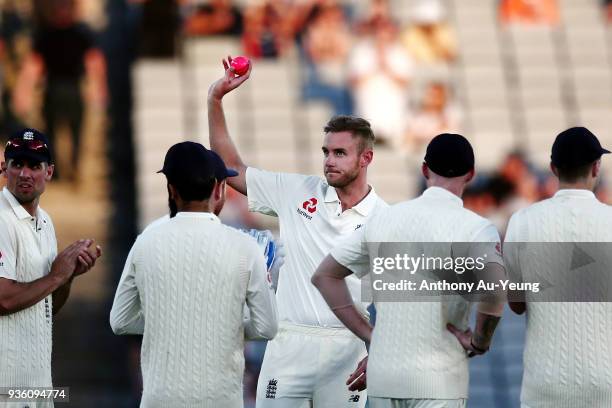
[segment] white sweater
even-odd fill
[[[0,387],[51,387],[52,313],[52,295],[49,296],[32,306],[16,313],[0,317]],[[41,278],[49,273],[51,265],[57,254],[57,245],[54,228],[50,218],[42,209],[38,208],[37,217],[33,218],[5,188],[0,196],[0,277],[22,282],[30,282]]]
[[[532,408],[612,408],[612,303],[542,302],[530,302],[527,296],[527,330],[524,357],[524,369],[521,402]],[[597,200],[592,192],[585,190],[560,190],[553,198],[537,203],[514,214],[507,228],[506,242],[612,242],[612,207],[603,204]],[[519,263],[517,259],[508,255],[506,263],[508,269],[518,274]],[[523,267],[523,281],[529,281],[529,270],[540,271],[549,269],[542,265],[535,269]],[[540,257],[534,262],[546,262],[548,258]],[[527,259],[524,255],[521,266]],[[558,265],[558,257],[553,260]]]
[[[242,407],[242,380],[244,369],[244,349],[243,307],[246,301],[251,313],[251,323],[247,329],[249,336],[257,338],[271,338],[276,334],[277,320],[274,296],[266,280],[266,268],[262,252],[252,238],[220,223],[217,217],[208,213],[179,213],[175,218],[148,229],[139,237],[133,247],[118,288],[110,318],[113,331],[118,334],[144,333],[142,349],[143,396],[141,407],[222,407],[233,408]]]
[[[457,305],[461,311],[452,315],[449,301],[378,302],[375,295],[374,300],[377,311],[377,318],[371,341],[368,366],[368,395],[376,397],[406,399],[458,399],[467,398],[469,377],[467,355],[458,341],[446,328],[447,323],[466,322],[469,312],[469,304]],[[358,276],[362,277],[370,273],[370,256],[362,248],[362,243],[391,242],[419,242],[423,243],[442,242],[474,242],[489,243],[481,248],[488,251],[488,262],[503,263],[501,256],[496,254],[495,247],[499,242],[499,233],[489,221],[464,208],[460,198],[444,189],[432,186],[416,199],[395,205],[373,216],[367,224],[351,237],[332,250],[331,255],[341,264],[352,270]],[[419,257],[420,253],[411,255]]]

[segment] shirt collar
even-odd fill
[[[592,191],[584,189],[561,189],[556,192],[553,197],[557,198],[558,197],[563,197],[584,198],[590,198],[595,199],[596,197]]]
[[[439,200],[447,200],[463,207],[463,200],[456,195],[445,189],[440,187],[433,186],[428,188],[423,192],[422,196]]]
[[[214,214],[209,212],[178,212],[176,215],[177,218],[193,218],[206,219],[214,222],[219,223],[221,222],[219,218]]]
[[[25,219],[32,218],[32,215],[28,213],[28,212],[18,201],[8,189],[4,186],[2,193],[12,208],[17,218],[21,220]],[[40,213],[37,208],[37,217]]]
[[[357,204],[351,208],[366,218],[369,214],[375,207],[378,200],[378,196],[371,185],[370,190],[368,194]],[[341,202],[334,187],[328,186],[325,194],[324,201],[326,203]]]

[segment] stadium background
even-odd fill
[[[225,99],[229,128],[247,164],[272,170],[321,174],[322,163],[320,149],[323,124],[336,112],[361,114],[372,121],[380,138],[368,178],[379,194],[390,203],[413,197],[422,189],[419,167],[427,140],[443,130],[462,132],[474,144],[479,175],[465,195],[465,205],[493,220],[502,232],[512,211],[551,195],[555,186],[547,167],[550,145],[558,132],[572,125],[585,125],[600,137],[604,146],[612,146],[612,131],[609,126],[612,110],[612,50],[609,2],[594,0],[264,0],[218,1],[187,0],[1,0],[0,30],[0,138],[4,141],[11,130],[24,124],[45,129],[45,75],[28,76],[32,54],[37,52],[32,39],[58,9],[74,7],[76,23],[88,25],[105,62],[91,76],[78,74],[85,98],[78,169],[72,169],[70,130],[60,124],[57,143],[60,177],[50,185],[41,202],[54,219],[61,248],[83,236],[96,238],[105,248],[105,256],[92,272],[76,281],[71,299],[54,327],[54,384],[71,387],[71,407],[137,407],[139,391],[138,338],[113,337],[108,324],[108,312],[123,263],[136,234],[151,220],[167,212],[165,179],[156,173],[168,147],[179,140],[200,140],[207,145],[206,94],[209,85],[222,74],[221,57],[244,54],[254,57],[252,79]],[[524,319],[505,313],[490,354],[470,361],[470,407],[517,407],[521,380]],[[277,228],[275,219],[247,213],[244,198],[232,193],[222,218],[235,226]],[[245,407],[254,407],[254,388],[265,344],[249,343],[246,348]],[[596,194],[605,202],[610,202],[608,181],[612,176],[612,165],[604,159],[604,179]],[[372,62],[388,56],[387,70]]]

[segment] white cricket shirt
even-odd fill
[[[149,228],[138,237],[130,253],[117,290],[110,317],[111,327],[116,334],[144,334],[141,356],[144,389],[141,407],[188,407],[192,406],[242,408],[242,380],[244,372],[244,338],[273,338],[278,326],[274,294],[268,285],[265,261],[259,247],[252,238],[233,228],[223,225],[215,215],[210,213],[180,212],[175,217]],[[246,302],[250,312],[250,324],[243,328],[243,308]]]
[[[457,339],[445,327],[451,321],[449,304],[441,299],[437,302],[375,302],[377,318],[370,346],[368,366],[368,395],[383,398],[414,399],[458,399],[467,398],[469,378],[467,356]],[[370,254],[361,250],[364,243],[391,242],[454,242],[458,243],[477,242],[478,251],[487,253],[487,261],[502,264],[499,234],[490,221],[464,208],[461,199],[447,190],[437,187],[430,187],[418,198],[397,204],[373,216],[365,226],[332,250],[331,255],[341,264],[350,269],[356,276],[363,277],[370,273]],[[462,317],[458,320],[466,320],[470,310],[466,304]]]
[[[370,215],[388,206],[372,189],[362,201],[352,208],[343,212],[336,190],[319,177],[294,174],[270,172],[249,167],[246,172],[248,205],[250,210],[279,217],[280,236],[285,246],[287,254],[284,264],[281,268],[276,296],[278,305],[280,321],[303,325],[329,327],[344,327],[330,309],[318,291],[311,283],[311,278],[319,264],[341,237],[345,236],[362,227]],[[352,276],[347,282],[354,301],[361,302],[360,281]]]
[[[0,316],[0,387],[20,386],[25,387],[48,387],[52,386],[51,373],[52,328],[52,294],[25,310],[5,316]],[[6,187],[0,195],[0,277],[21,282],[29,282],[42,278],[50,272],[51,266],[57,254],[57,244],[54,227],[48,214],[39,207],[36,217],[32,217],[19,203]]]
[[[530,407],[555,408],[577,408],[612,407],[612,303],[584,302],[533,302],[527,294],[527,329],[524,353],[524,371],[520,401]],[[508,225],[505,242],[612,242],[612,207],[599,202],[590,190],[565,189],[559,191],[551,198],[532,205],[514,214]],[[555,253],[551,256],[528,256],[520,252],[519,246],[507,245],[504,256],[509,273],[521,277],[528,283],[536,272],[554,270],[565,263],[571,262],[572,250],[561,253],[554,246],[546,247]],[[577,268],[574,273],[584,273],[589,269]],[[551,269],[549,261],[554,262]],[[561,246],[562,252],[567,246]]]

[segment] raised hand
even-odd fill
[[[246,73],[241,76],[237,76],[233,67],[231,67],[232,57],[228,55],[227,59],[222,60],[225,73],[223,77],[213,83],[209,89],[208,96],[217,99],[222,99],[224,95],[237,88],[249,78],[252,68],[252,63],[250,64]]]

